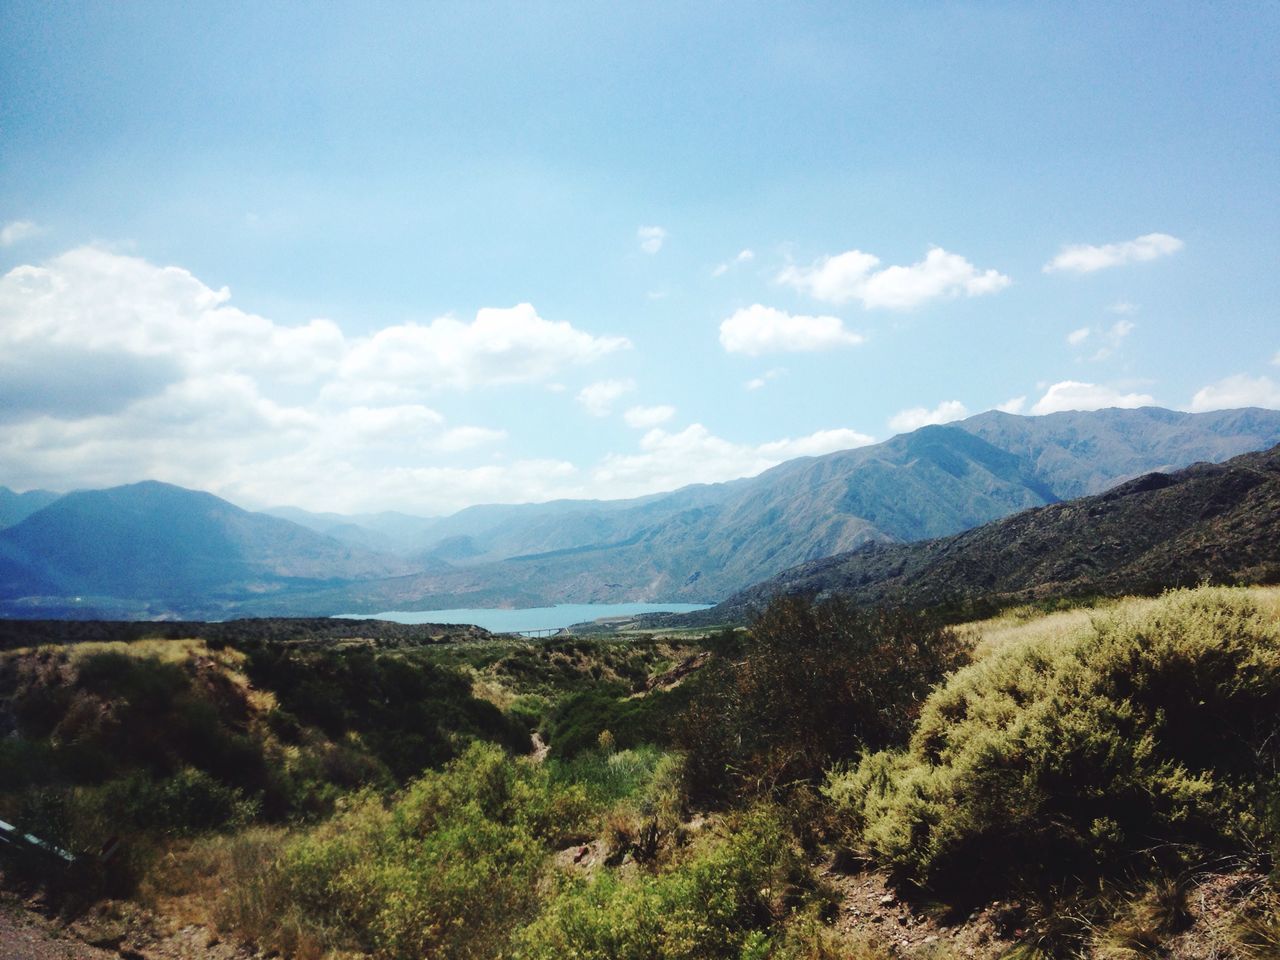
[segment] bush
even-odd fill
[[[547,846],[580,829],[591,809],[581,788],[554,784],[542,768],[512,760],[496,746],[476,743],[445,768],[414,781],[389,806],[371,792],[355,796],[332,821],[287,845],[278,863],[257,880],[254,895],[239,894],[223,911],[231,925],[280,948],[275,918],[288,916],[292,933],[332,947],[369,951],[388,958],[494,956],[512,928],[532,911]]]
[[[859,611],[836,599],[816,604],[794,597],[774,599],[743,641],[725,638],[722,651],[696,687],[690,709],[676,726],[678,742],[688,750],[691,788],[700,795],[723,795],[731,786],[750,794],[773,791],[801,781],[816,780],[833,760],[850,757],[863,747],[878,748],[905,741],[921,703],[931,688],[966,659],[966,648],[953,632],[907,612]]]
[[[655,691],[638,698],[620,698],[613,690],[590,690],[571,695],[550,715],[549,736],[552,756],[570,759],[582,751],[597,748],[602,733],[609,732],[617,749],[627,749],[646,744],[668,745],[674,740],[676,721],[689,702],[689,690],[682,686],[670,691]]]
[[[628,880],[606,871],[590,881],[569,882],[534,922],[516,936],[516,955],[527,960],[558,960],[567,956],[585,960],[709,960],[740,957],[744,945],[761,943],[759,934],[803,901],[805,873],[802,860],[789,842],[776,817],[767,809],[756,809],[730,823],[728,837],[707,837],[685,860],[656,875],[640,875]]]
[[[1167,594],[1154,604],[1119,609],[1072,636],[1036,640],[1000,650],[959,673],[928,699],[907,750],[868,755],[850,772],[834,773],[824,788],[871,852],[904,874],[936,886],[976,886],[1022,877],[1043,880],[1116,868],[1137,853],[1185,843],[1221,847],[1256,839],[1262,831],[1261,807],[1280,752],[1280,630],[1240,592],[1208,588]]]

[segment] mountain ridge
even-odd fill
[[[1031,509],[949,537],[907,544],[869,544],[857,550],[796,566],[738,593],[709,610],[663,620],[674,625],[747,621],[777,595],[839,596],[858,604],[936,607],[985,601],[997,606],[1052,598],[1156,592],[1169,587],[1214,583],[1267,583],[1280,581],[1280,447],[1242,455],[1220,464],[1198,463],[1173,473],[1152,472],[1099,494]]]
[[[68,507],[91,497],[106,509],[115,493],[88,491],[61,498],[0,533],[0,616],[44,615],[60,603],[74,616],[86,594],[109,610],[144,616],[311,615],[467,606],[535,606],[565,602],[680,601],[714,602],[801,563],[840,554],[864,545],[939,538],[1057,500],[1074,490],[1096,491],[1151,470],[1280,443],[1280,412],[1255,408],[1199,414],[1144,408],[1027,417],[991,412],[952,424],[928,426],[874,445],[788,461],[753,477],[622,501],[559,501],[543,504],[477,506],[446,518],[418,518],[413,534],[429,533],[426,543],[408,539],[394,556],[372,527],[359,534],[346,529],[355,518],[276,509],[345,535],[329,536],[276,516],[242,510],[209,494],[194,494],[148,529],[142,512],[120,528],[108,511],[96,524]],[[410,533],[407,515],[381,514],[375,522]],[[153,482],[113,490],[182,490]],[[206,520],[188,530],[189,513]]]

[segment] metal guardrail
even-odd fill
[[[39,857],[59,860],[68,865],[76,863],[78,859],[76,855],[50,842],[40,838],[4,821],[0,821],[0,848],[7,848],[15,850],[20,853],[33,854]]]
[[[21,856],[30,856],[66,869],[84,867],[89,864],[106,864],[118,854],[120,847],[120,837],[110,837],[95,854],[76,854],[39,837],[0,819],[0,852],[10,850]]]

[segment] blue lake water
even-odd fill
[[[565,604],[548,607],[517,609],[491,609],[485,608],[424,611],[390,611],[371,614],[342,614],[340,618],[357,619],[373,618],[407,624],[426,623],[459,624],[473,624],[494,632],[513,632],[558,629],[602,618],[626,617],[645,613],[666,612],[684,613],[708,608],[706,604],[672,603],[621,603],[617,604]]]

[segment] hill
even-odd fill
[[[1221,464],[1200,463],[1173,473],[1152,472],[1101,494],[1029,510],[953,536],[913,544],[877,544],[792,568],[739,593],[713,608],[681,619],[706,623],[748,620],[777,595],[841,595],[857,603],[935,607],[981,601],[996,605],[1055,597],[1152,593],[1166,587],[1213,583],[1268,583],[1280,581],[1280,445],[1267,451],[1239,456]]]
[[[145,482],[109,489],[68,494],[0,533],[0,612],[41,611],[54,616],[122,616],[132,612],[143,617],[176,613],[221,615],[241,600],[300,588],[397,575],[408,569],[403,561],[358,550],[284,520],[244,510],[212,495],[157,482]]]

